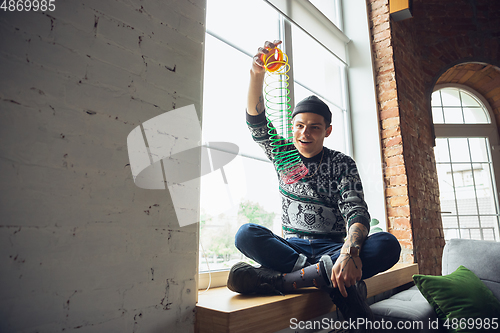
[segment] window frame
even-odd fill
[[[491,121],[489,124],[435,124],[433,123],[435,138],[463,138],[488,137],[490,151],[488,152],[491,159],[493,175],[493,191],[497,205],[498,216],[500,216],[499,196],[500,182],[500,140],[493,110],[484,96],[472,88],[461,84],[453,83],[442,83],[434,86],[432,93],[445,88],[454,88],[463,90],[471,94],[480,101]],[[497,218],[497,229],[499,223]]]
[[[363,26],[359,24],[359,18],[360,12],[366,14],[366,7],[359,3],[354,4],[352,1],[338,0],[336,4],[340,18],[341,30],[345,26],[352,36],[350,40],[340,29],[336,28],[345,38],[345,48],[349,58],[348,65],[343,68],[343,79],[344,92],[343,96],[344,126],[346,139],[346,153],[365,166],[358,169],[362,178],[372,182],[368,189],[365,185],[365,199],[371,206],[370,213],[375,212],[372,216],[382,221],[386,221],[386,208],[383,173],[383,169],[375,87],[368,18]],[[225,286],[229,270],[197,273],[198,287],[201,294],[205,288]],[[289,37],[284,39],[283,48],[285,53],[292,55],[289,61],[293,67],[293,56],[291,40],[291,23],[286,19],[282,19],[283,34],[289,33]],[[353,120],[359,123],[362,130],[352,133]],[[308,10],[316,10],[323,19],[327,19],[319,10],[307,1],[301,0],[311,5]],[[208,31],[207,33],[227,43],[224,39]],[[291,84],[292,90],[290,95],[292,96],[291,105],[295,105],[293,98],[293,84]],[[352,58],[356,66],[354,69],[349,67]],[[289,82],[295,82],[292,71]],[[352,23],[345,23],[345,17]],[[382,225],[382,229],[386,229],[386,225]],[[251,57],[247,52],[240,50]],[[312,36],[316,41],[325,46]],[[363,54],[359,54],[361,49]],[[355,48],[356,52],[351,51]]]

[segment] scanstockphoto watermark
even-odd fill
[[[127,137],[127,145],[131,170],[134,182],[140,188],[152,190],[169,190],[179,225],[181,227],[199,222],[199,216],[197,208],[199,206],[200,180],[203,176],[213,173],[219,173],[219,180],[213,189],[214,193],[218,193],[221,201],[233,202],[232,198],[237,192],[241,197],[241,179],[234,179],[244,172],[242,166],[234,161],[240,150],[236,144],[228,142],[210,142],[202,145],[201,127],[194,105],[188,105],[159,115],[144,122],[132,130]]]
[[[56,0],[4,0],[0,2],[0,11],[9,12],[27,12],[31,11],[38,12],[36,11],[45,12],[49,11],[51,12],[56,10]]]
[[[380,190],[384,191],[387,186],[383,176],[387,167],[385,163],[370,163],[356,164],[344,162],[340,162],[333,160],[329,157],[321,162],[321,165],[317,162],[309,162],[307,165],[309,172],[314,177],[309,177],[309,181],[317,182],[318,186],[322,187],[321,191],[330,195],[337,192],[342,184],[338,183],[334,180],[328,186],[328,188],[324,188],[322,181],[325,177],[334,175],[333,179],[336,179],[335,175],[342,175],[350,179],[352,190],[360,191],[367,191],[371,192]]]
[[[344,321],[331,318],[324,318],[321,320],[316,320],[300,321],[296,318],[290,318],[290,329],[295,330],[355,330],[364,329],[368,330],[395,331],[399,331],[439,330],[443,326],[449,329],[457,330],[458,328],[463,329],[477,330],[481,329],[494,331],[498,330],[499,326],[498,318],[458,318],[448,319],[442,324],[439,319],[430,319],[426,321],[418,320],[402,320],[395,322],[382,319],[372,321],[365,318],[350,319]]]
[[[324,318],[321,320],[299,321],[295,318],[290,318],[290,329],[296,330],[297,329],[309,329],[313,330],[317,329],[326,330],[358,330],[362,328],[369,330],[380,330],[384,331],[389,330],[422,330],[425,326],[423,321],[400,321],[396,323],[382,319],[380,320],[371,321],[364,318],[351,319],[342,321],[331,318]]]

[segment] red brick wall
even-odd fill
[[[432,121],[429,116],[430,103],[428,106],[425,94],[424,73],[419,56],[421,46],[414,20],[407,20],[402,22],[392,24],[392,38],[394,46],[395,72],[396,76],[400,114],[401,131],[403,138],[403,154],[406,166],[406,175],[408,179],[408,189],[414,254],[421,270],[425,274],[440,274],[442,249],[444,245],[444,236],[442,232],[439,197],[439,190],[433,149],[434,141],[432,127]]]
[[[459,63],[477,61],[497,64],[499,55],[500,19],[500,0],[413,0],[413,18],[394,23],[389,17],[389,0],[367,0],[371,29],[374,65],[375,69],[384,161],[386,165],[385,173],[388,220],[388,230],[397,236],[403,247],[402,262],[414,261],[419,263],[420,272],[424,274],[440,274],[442,249],[444,244],[439,202],[439,193],[433,148],[434,142],[430,112],[430,95],[437,80],[447,69]]]
[[[400,106],[395,71],[393,40],[391,35],[388,0],[367,0],[369,17],[371,21],[372,44],[376,83],[382,142],[383,158],[385,165],[384,175],[386,187],[386,198],[388,221],[388,231],[394,234],[399,240],[402,246],[402,262],[413,262],[413,244],[412,221],[410,211],[407,170],[407,163],[403,154],[403,139],[401,131]]]

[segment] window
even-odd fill
[[[332,149],[346,152],[347,137],[345,113],[346,109],[344,104],[345,84],[343,81],[345,66],[323,47],[310,37],[303,30],[293,25],[291,32],[293,49],[294,81],[294,86],[295,100],[299,101],[308,96],[314,94],[323,99],[329,107],[332,113],[332,124],[334,128],[331,136],[325,139],[325,145]]]
[[[320,11],[332,22],[338,27],[342,27],[342,25],[339,5],[340,5],[337,1],[325,0],[310,0],[311,3]]]
[[[432,96],[432,109],[433,119],[435,124],[490,124],[491,122],[489,115],[485,108],[477,98],[467,91],[456,88],[445,88],[435,92]]]
[[[496,162],[491,148],[497,145],[497,136],[496,127],[489,114],[486,102],[481,101],[478,96],[464,87],[455,86],[438,89],[432,95],[432,111],[436,135],[436,143],[435,152],[438,175],[443,226],[446,240],[453,238],[462,238],[488,240],[499,240],[499,214],[495,173]]]
[[[278,232],[280,217],[278,213],[280,206],[278,194],[271,191],[262,191],[262,188],[276,188],[277,182],[272,165],[261,150],[253,141],[245,122],[246,99],[251,61],[257,49],[267,40],[280,38],[280,14],[263,1],[207,0],[207,31],[205,39],[204,87],[203,104],[202,141],[220,154],[231,154],[235,159],[221,169],[201,178],[201,188],[200,249],[199,272],[228,270],[234,263],[243,259],[234,245],[234,236],[241,224],[252,221],[263,224]],[[226,151],[221,143],[230,142],[238,146],[238,151]]]

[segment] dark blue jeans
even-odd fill
[[[290,238],[286,240],[276,235],[268,229],[262,226],[255,224],[249,223],[240,227],[235,237],[235,245],[244,255],[254,260],[263,266],[285,273],[291,272],[301,253],[307,257],[307,261],[311,264],[317,263],[321,257],[326,254],[331,256],[333,263],[338,259],[343,242],[335,242],[329,239],[312,239]],[[361,249],[360,256],[362,262],[363,280],[371,277],[390,268],[399,261],[401,249],[399,242],[392,234],[385,232],[378,232],[367,237]]]

